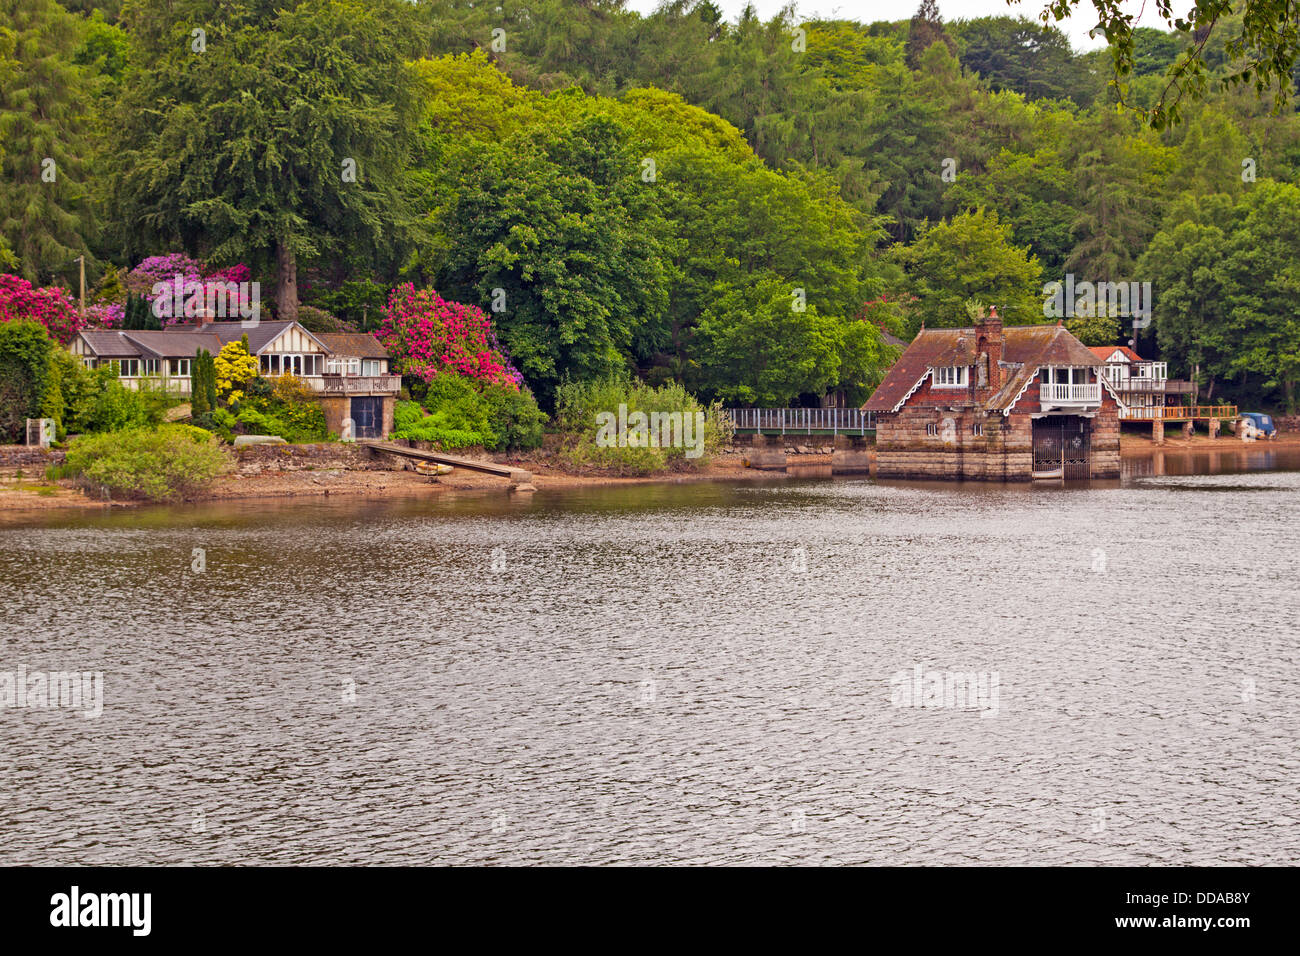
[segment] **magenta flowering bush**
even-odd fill
[[[88,306],[85,311],[85,327],[91,328],[112,329],[120,328],[125,317],[125,304],[118,302],[113,303],[104,303]]]
[[[397,371],[427,383],[442,374],[454,374],[483,383],[508,385],[517,389],[522,386],[522,376],[511,364],[498,344],[488,316],[478,307],[446,300],[432,289],[415,290],[413,283],[406,283],[391,292],[377,336],[386,347]]]
[[[39,323],[62,345],[68,345],[83,325],[75,303],[66,289],[59,287],[37,288],[26,280],[12,274],[0,274],[0,321],[14,321],[29,320]]]
[[[213,289],[211,296],[208,291],[217,283],[242,283],[250,281],[250,268],[242,263],[213,271],[202,263],[182,253],[172,253],[167,255],[149,257],[143,260],[125,276],[124,285],[129,293],[144,295],[152,307],[157,297],[153,291],[158,282],[167,283],[169,289],[173,288],[177,276],[181,276],[182,288],[191,283],[200,283],[203,287],[205,301],[217,301],[218,296],[227,295],[226,317],[238,316],[239,301],[237,295],[230,295],[226,289]],[[162,317],[164,327],[185,321],[186,316],[174,314]]]

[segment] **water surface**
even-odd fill
[[[45,516],[0,527],[0,579],[5,583],[1,669],[103,671],[105,706],[98,720],[59,710],[0,708],[0,863],[496,863],[1291,864],[1300,852],[1296,560],[1300,472],[1241,470],[1186,475],[1166,467],[1092,487],[834,481],[645,486],[424,501],[304,500]],[[892,676],[914,668],[999,675],[997,716],[967,708],[895,707]]]

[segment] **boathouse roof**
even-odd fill
[[[1008,374],[1004,384],[984,405],[989,411],[1004,410],[1013,404],[1041,366],[1100,366],[1105,363],[1060,324],[1002,327],[1002,365]],[[978,360],[976,327],[921,330],[862,408],[873,411],[892,412],[918,388],[932,368],[975,365]]]

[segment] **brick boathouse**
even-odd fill
[[[1103,373],[1104,363],[1060,324],[1003,327],[995,309],[972,328],[921,330],[863,407],[876,413],[877,474],[881,477],[1007,480],[1039,478],[1103,478],[1119,476],[1119,399]]]

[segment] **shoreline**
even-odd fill
[[[354,469],[337,467],[266,471],[254,474],[233,473],[219,478],[203,493],[174,503],[181,504],[264,499],[339,497],[411,497],[479,492],[534,494],[514,491],[504,479],[460,469],[435,481],[407,469]],[[716,456],[706,467],[696,471],[670,472],[642,476],[584,475],[564,471],[537,460],[519,461],[520,466],[531,470],[537,492],[629,485],[692,483],[710,481],[782,481],[800,475],[779,469],[767,470],[746,467],[743,448]],[[37,512],[147,506],[159,503],[128,500],[99,501],[86,495],[71,481],[50,482],[28,478],[0,478],[0,512]],[[1198,434],[1189,439],[1167,435],[1163,444],[1158,446],[1148,437],[1128,432],[1121,437],[1121,457],[1127,459],[1149,458],[1157,454],[1188,455],[1209,452],[1239,452],[1300,449],[1300,435],[1285,435],[1271,441],[1243,442],[1230,435],[1214,439]],[[830,465],[830,455],[792,455],[788,468],[818,468]]]

